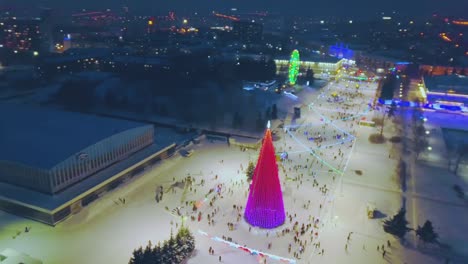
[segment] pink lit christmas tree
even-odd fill
[[[244,216],[247,222],[254,226],[257,226],[263,228],[274,228],[283,224],[285,220],[285,215],[284,206],[277,165],[274,147],[272,141],[272,137],[270,129],[270,124],[268,121],[268,127],[265,133],[257,164],[255,168],[245,211]]]

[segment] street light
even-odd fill
[[[431,148],[433,147],[429,146],[428,145],[427,150],[431,151],[433,149]]]
[[[427,135],[431,134],[430,133],[430,131],[426,130],[425,133]]]

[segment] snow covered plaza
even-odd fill
[[[443,251],[423,247],[412,234],[407,234],[404,246],[392,236],[382,230],[382,219],[395,214],[405,202],[407,207],[407,218],[413,228],[421,225],[426,218],[431,218],[441,238],[457,252],[450,263],[463,263],[457,255],[468,250],[460,246],[468,242],[466,235],[468,210],[455,199],[436,196],[429,200],[427,191],[432,192],[428,179],[411,179],[407,187],[412,193],[404,193],[395,172],[399,161],[399,149],[390,143],[372,144],[368,139],[370,135],[378,132],[381,128],[358,126],[358,121],[382,115],[376,110],[369,109],[375,94],[377,83],[363,83],[357,90],[353,82],[346,88],[348,81],[330,82],[318,91],[307,87],[300,93],[302,117],[285,123],[283,127],[279,127],[279,121],[273,121],[274,143],[276,154],[287,153],[287,158],[277,163],[286,216],[284,224],[272,229],[255,228],[245,221],[244,215],[249,189],[245,173],[249,161],[257,162],[259,150],[247,149],[224,142],[205,139],[192,147],[194,154],[189,157],[176,156],[158,163],[130,182],[118,188],[54,227],[49,226],[1,212],[0,248],[13,248],[52,264],[73,263],[128,263],[133,249],[146,245],[150,239],[153,244],[168,239],[171,231],[184,224],[195,234],[196,248],[194,255],[186,262],[195,264],[216,263],[232,263],[440,263],[446,259]],[[398,134],[399,129],[393,122],[387,122],[383,131],[387,138]],[[375,219],[367,219],[366,206],[369,202],[374,203],[379,212]],[[415,189],[420,181],[425,188]],[[27,233],[22,232],[27,225],[31,231]],[[382,254],[382,245],[386,248],[387,255]],[[431,210],[438,210],[437,215],[431,215]],[[211,246],[214,254],[208,253]],[[431,157],[426,153],[422,157]]]

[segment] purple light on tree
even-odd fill
[[[244,215],[247,222],[254,226],[257,226],[263,228],[274,228],[283,224],[285,220],[285,215],[284,206],[278,171],[278,167],[276,161],[276,157],[270,129],[268,128],[265,133],[262,146],[256,167],[255,168]]]

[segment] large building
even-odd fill
[[[29,19],[17,18],[10,18],[12,19],[4,20],[0,21],[0,47],[10,49],[16,52],[28,52],[39,51],[41,47],[41,33],[40,28],[41,20],[38,18]]]
[[[305,75],[308,69],[313,70],[314,74],[321,74],[334,75],[342,68],[344,59],[327,56],[317,56],[309,55],[303,56],[302,52],[300,56],[299,71],[299,76]],[[276,74],[281,75],[287,76],[289,71],[290,56],[283,56],[274,59],[276,66]]]
[[[262,38],[263,30],[263,26],[262,24],[249,21],[233,21],[232,24],[232,32],[236,40],[247,43],[254,43],[260,41]]]
[[[0,112],[7,113],[0,116],[0,123],[4,124],[1,131],[0,142],[0,181],[46,193],[54,194],[88,177],[112,164],[153,143],[154,130],[152,125],[111,119],[73,113],[31,108],[24,106],[19,107],[8,105],[0,105]]]
[[[461,75],[444,75],[440,76],[427,76],[423,78],[420,89],[422,94],[424,94],[427,99],[427,103],[429,107],[439,110],[461,111],[468,112],[468,77]]]
[[[155,133],[153,125],[136,122],[107,118],[22,105],[0,104],[0,122],[3,126],[0,130],[0,209],[25,217],[53,225],[76,212],[102,195],[136,175],[158,160],[172,154],[175,144],[164,147],[154,142]]]

